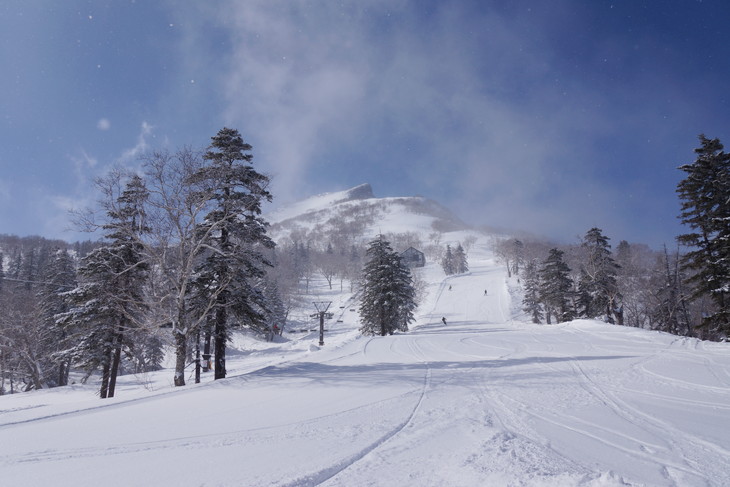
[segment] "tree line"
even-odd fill
[[[726,340],[730,332],[730,212],[730,158],[718,139],[709,139],[701,135],[695,161],[679,167],[686,175],[678,184],[677,191],[681,204],[680,220],[690,231],[677,237],[679,247],[671,252],[665,247],[660,251],[651,251],[648,246],[621,241],[614,251],[600,228],[591,228],[577,245],[551,246],[541,242],[523,242],[518,239],[503,239],[494,243],[495,252],[507,268],[509,274],[520,275],[524,288],[523,309],[535,323],[561,322],[581,317],[602,319],[610,323],[665,331],[674,334],[712,340]]]
[[[20,269],[0,269],[0,298],[7,311],[0,322],[0,391],[12,391],[19,379],[24,389],[66,384],[71,366],[85,370],[87,377],[96,370],[102,370],[100,397],[113,397],[120,368],[145,371],[159,368],[163,357],[164,334],[172,332],[175,358],[174,385],[185,385],[185,370],[193,356],[198,381],[201,367],[213,369],[215,379],[226,377],[225,348],[233,327],[244,327],[264,334],[271,323],[283,320],[283,308],[275,282],[267,282],[267,270],[273,266],[270,258],[274,245],[267,233],[268,224],[261,216],[261,203],[271,200],[268,177],[253,169],[251,148],[235,129],[222,128],[205,151],[184,148],[174,153],[159,151],[144,155],[141,173],[117,169],[94,181],[102,196],[97,207],[77,215],[77,223],[86,229],[104,231],[103,240],[77,254],[62,246],[36,255],[35,248],[6,260]]]

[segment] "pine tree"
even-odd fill
[[[441,264],[444,271],[446,275],[451,275],[456,272],[455,267],[455,260],[451,248],[449,244],[447,244],[445,253],[442,259]]]
[[[100,398],[107,398],[109,391],[109,376],[111,368],[111,360],[112,346],[116,341],[119,317],[108,291],[113,280],[107,267],[107,262],[115,260],[107,247],[102,247],[90,253],[82,260],[78,272],[80,283],[74,290],[68,292],[64,295],[68,301],[69,311],[58,316],[57,323],[72,340],[73,345],[59,353],[60,359],[86,371],[87,377],[98,368],[102,368],[102,382],[100,392]]]
[[[469,268],[468,267],[467,257],[463,247],[459,242],[453,254],[454,266],[455,273],[459,274],[468,272]]]
[[[570,300],[572,292],[572,282],[570,278],[570,269],[567,264],[563,261],[563,252],[553,247],[550,251],[539,272],[540,282],[540,299],[544,305],[547,323],[551,324],[551,315],[555,316],[558,323],[564,321],[568,321],[574,318]]]
[[[520,267],[524,262],[524,246],[523,242],[515,238],[512,242],[513,249],[512,250],[513,255],[512,258],[512,273],[517,276],[519,275]]]
[[[416,307],[415,294],[410,271],[401,261],[399,255],[392,250],[389,243],[381,237],[369,243],[367,253],[368,261],[364,267],[362,296],[360,302],[360,315],[362,323],[360,330],[364,335],[379,335],[384,336],[398,331],[408,331],[408,326],[414,319],[414,311]]]
[[[581,267],[579,285],[578,290],[582,307],[582,315],[591,318],[603,315],[609,323],[615,323],[614,316],[619,317],[619,324],[622,324],[621,320],[620,301],[621,297],[618,289],[617,278],[619,267],[612,257],[608,237],[603,235],[601,229],[594,227],[587,232],[583,239],[581,246],[585,251],[585,260]]]
[[[50,361],[56,362],[58,369],[56,377],[48,380],[49,384],[62,386],[67,385],[70,368],[69,360],[58,353],[70,346],[69,339],[73,332],[57,325],[55,316],[68,311],[68,302],[62,295],[77,286],[76,277],[75,262],[67,250],[59,248],[56,252],[52,261],[44,270],[42,276],[43,282],[38,291],[42,336]]]
[[[683,269],[695,271],[688,279],[688,283],[694,287],[692,298],[697,299],[703,296],[711,296],[716,309],[705,317],[701,326],[705,327],[713,337],[721,337],[730,335],[730,303],[728,295],[730,291],[730,154],[723,152],[723,146],[718,139],[708,139],[703,135],[699,136],[701,147],[694,150],[698,157],[693,163],[680,166],[679,169],[686,173],[686,177],[678,184],[677,189],[681,203],[680,220],[692,230],[678,237],[678,241],[690,249],[684,256],[682,260]]]
[[[63,357],[84,368],[90,373],[97,368],[102,367],[101,398],[113,397],[123,347],[132,348],[134,343],[130,339],[133,330],[140,327],[145,309],[144,288],[147,279],[148,265],[143,255],[138,236],[145,231],[143,203],[147,196],[147,191],[141,178],[135,175],[130,180],[125,189],[107,211],[108,221],[103,227],[107,232],[108,243],[86,255],[78,271],[80,285],[66,294],[71,304],[69,311],[58,315],[58,323],[67,330],[77,330],[77,344],[63,353]]]
[[[262,253],[261,248],[273,248],[274,244],[266,233],[268,225],[260,215],[262,202],[272,200],[267,188],[269,180],[266,176],[255,171],[252,165],[251,147],[235,129],[223,128],[213,137],[209,149],[203,157],[209,164],[201,169],[193,178],[194,182],[203,185],[212,208],[198,228],[199,233],[205,235],[208,250],[198,273],[198,289],[205,290],[210,300],[214,300],[215,380],[226,377],[225,359],[226,345],[230,335],[233,317],[243,325],[260,332],[265,332],[264,295],[255,283],[265,276],[265,268],[271,265]]]
[[[540,281],[538,271],[538,263],[533,260],[528,262],[524,269],[524,285],[523,310],[530,315],[533,323],[540,324],[543,317],[543,306],[540,299]]]

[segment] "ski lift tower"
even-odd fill
[[[328,309],[331,304],[331,301],[327,302],[323,301],[321,302],[315,302],[313,303],[317,312],[320,321],[319,336],[319,346],[324,346],[324,322],[326,314]]]

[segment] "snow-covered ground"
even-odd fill
[[[121,376],[116,398],[102,401],[95,396],[96,383],[0,397],[0,485],[18,486],[386,486],[728,486],[730,478],[730,344],[710,343],[586,320],[551,326],[526,323],[510,290],[518,287],[494,261],[483,238],[469,252],[470,273],[446,278],[433,262],[420,271],[430,290],[412,332],[386,337],[359,337],[356,306],[347,294],[320,287],[320,299],[332,299],[335,316],[328,324],[324,348],[317,347],[318,333],[293,331],[274,344],[239,337],[228,361],[229,378],[214,382],[206,375],[202,384],[173,389],[170,369],[144,376]],[[460,239],[465,235],[447,234],[444,241]]]

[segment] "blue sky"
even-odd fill
[[[253,147],[255,167],[272,175],[275,204],[370,182],[377,196],[423,195],[441,202],[471,223],[518,229],[570,242],[596,225],[617,244],[621,240],[674,247],[674,237],[681,232],[675,188],[682,175],[676,166],[692,161],[700,132],[729,143],[730,42],[726,42],[730,4],[723,0],[655,0],[448,1],[408,0],[183,2],[7,0],[0,7],[0,232],[72,240],[86,237],[72,230],[67,210],[90,205],[95,197],[91,180],[115,164],[138,168],[138,155],[155,148],[204,147],[222,126],[236,127]]]

